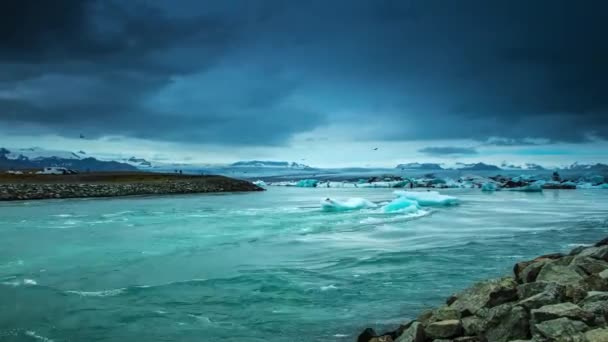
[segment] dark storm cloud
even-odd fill
[[[604,83],[608,76],[608,47],[604,38],[608,5],[603,1],[438,1],[331,1],[287,2],[282,1],[198,2],[61,0],[54,1],[8,0],[0,4],[0,127],[27,133],[54,132],[71,137],[83,132],[89,136],[120,135],[158,140],[234,144],[280,144],[293,135],[327,124],[373,123],[379,130],[352,133],[353,139],[411,140],[416,139],[473,139],[485,142],[498,137],[495,144],[528,144],[531,137],[557,141],[583,142],[590,137],[608,139],[608,92]]]
[[[426,147],[418,150],[418,152],[434,156],[458,155],[470,155],[479,154],[475,148],[453,147]]]

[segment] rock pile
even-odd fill
[[[607,238],[590,247],[577,247],[568,254],[557,254],[545,255],[532,260],[516,263],[513,276],[484,281],[448,298],[445,306],[423,312],[414,320],[404,324],[394,331],[378,335],[369,327],[358,337],[358,342],[402,342],[447,341],[462,342],[539,341],[608,342],[608,242]]]

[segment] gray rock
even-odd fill
[[[478,283],[468,289],[457,295],[457,299],[449,306],[457,310],[465,317],[474,314],[484,308],[490,308],[508,302],[513,301],[517,299],[517,284],[513,278],[507,277]]]
[[[545,291],[530,297],[519,302],[518,305],[522,306],[528,311],[539,308],[546,305],[556,304],[560,302],[561,298],[560,294],[554,291]]]
[[[417,322],[413,322],[394,342],[424,342],[425,336],[424,328],[421,323]]]
[[[583,281],[583,276],[577,272],[575,267],[571,266],[565,266],[552,263],[547,263],[541,270],[536,279],[537,281],[552,282],[564,285],[574,284],[578,284],[582,279]]]
[[[515,339],[525,339],[530,336],[529,317],[527,312],[523,307],[515,306],[505,314],[498,318],[498,324],[488,326],[485,336],[489,341],[506,342]]]
[[[540,335],[553,341],[570,341],[574,342],[577,341],[584,342],[585,338],[583,334],[588,328],[586,324],[582,322],[561,317],[563,318],[555,319],[536,324],[536,330]]]
[[[608,321],[608,301],[596,301],[592,302],[588,302],[582,305],[582,309],[594,315],[594,323],[597,325],[606,324]]]
[[[433,316],[434,310],[428,309],[423,311],[418,315],[418,316],[416,320],[421,323],[425,326],[429,324]]]
[[[537,279],[538,275],[542,269],[546,264],[550,262],[549,260],[543,260],[535,262],[534,262],[525,267],[522,271],[519,276],[522,282],[527,283],[533,282]]]
[[[531,310],[533,323],[538,323],[559,318],[567,318],[587,322],[593,322],[595,318],[593,314],[584,310],[577,305],[569,302],[543,306],[542,308]]]
[[[588,248],[578,254],[578,256],[586,256],[607,261],[608,261],[608,245],[603,245],[601,246]]]
[[[550,282],[536,281],[538,282],[527,283],[518,285],[517,290],[519,299],[522,300],[546,291],[550,291],[559,293],[560,297],[563,297],[565,290],[564,286],[556,283]]]
[[[425,311],[425,315],[422,318],[425,326],[426,325],[433,322],[448,320],[457,320],[461,318],[461,313],[455,308],[447,306],[444,306],[437,309],[430,311],[430,316]]]
[[[608,341],[608,328],[597,328],[599,329],[590,330],[585,333],[585,337],[587,341],[588,342],[604,342]]]
[[[462,325],[460,320],[445,320],[447,321],[442,321],[430,323],[425,329],[425,333],[429,338],[434,339],[447,339],[455,337],[462,335]]]
[[[579,254],[584,251],[584,250],[588,248],[587,246],[578,246],[576,247],[570,251],[569,255],[571,256],[575,256]]]
[[[599,301],[608,301],[608,292],[602,291],[590,291],[589,293],[588,291],[586,298],[582,300],[580,304],[582,305],[587,303]]]
[[[590,275],[593,274],[598,274],[603,271],[608,269],[608,262],[602,260],[587,256],[581,256],[579,255],[573,259],[571,265],[577,266],[581,270]]]
[[[529,276],[529,270],[525,275],[521,273],[530,265],[535,263],[549,261],[558,259],[563,257],[564,255],[560,253],[556,253],[552,254],[549,254],[538,257],[532,260],[527,261],[519,262],[515,264],[513,269],[515,280],[519,283],[526,282],[532,282],[538,273],[538,272],[533,273]],[[540,264],[536,266],[541,266]]]
[[[470,316],[464,318],[461,320],[465,335],[470,336],[474,336],[484,334],[487,327],[487,321],[479,317],[475,316]]]
[[[455,342],[480,342],[485,341],[480,338],[475,336],[462,336],[464,337],[459,337],[452,340]]]

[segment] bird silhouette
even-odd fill
[[[379,150],[378,149],[378,147],[372,149],[375,151]]]

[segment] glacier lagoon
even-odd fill
[[[387,213],[377,208],[332,212],[322,211],[320,201],[327,197],[343,201],[362,197],[381,206],[395,199],[392,189],[272,188],[263,193],[40,201],[0,203],[0,341],[212,341],[352,341],[363,328],[373,326],[380,330],[392,328],[426,308],[440,304],[448,295],[479,280],[509,273],[513,262],[599,240],[608,232],[608,190],[552,190],[539,193],[504,192],[485,193],[477,189],[448,189],[440,192],[459,199],[459,205],[422,208],[418,211]]]

